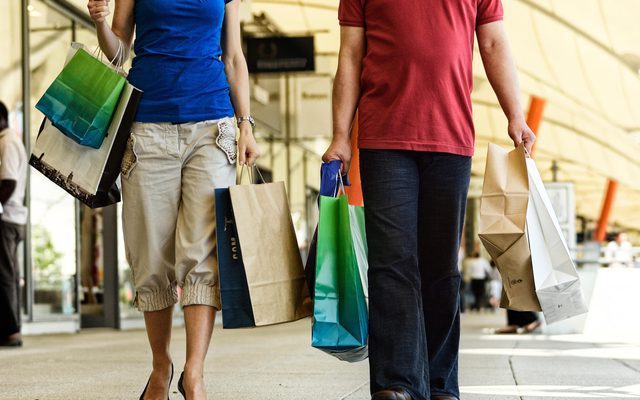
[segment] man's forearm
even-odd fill
[[[487,76],[502,108],[507,118],[511,121],[518,119],[523,118],[523,112],[519,98],[520,90],[515,65],[506,38],[502,37],[479,47]]]
[[[349,140],[350,136],[350,131],[358,104],[360,95],[360,87],[361,65],[359,62],[345,61],[341,61],[334,83],[333,92],[333,134],[336,139],[340,138]]]
[[[510,51],[504,26],[502,20],[479,26],[477,32],[479,46],[486,73],[501,106],[509,122],[508,127],[508,133],[515,146],[524,145],[527,152],[531,153],[536,139],[535,135],[527,125],[520,102],[520,90],[515,65]]]

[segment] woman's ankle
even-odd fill
[[[202,379],[204,375],[204,364],[200,363],[186,362],[184,367],[184,371],[185,377],[187,377],[191,379]]]
[[[172,364],[172,360],[170,356],[165,356],[163,357],[154,357],[152,364],[154,371],[155,369],[159,370],[163,370],[169,368]]]

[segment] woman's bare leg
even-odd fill
[[[147,334],[153,357],[153,370],[151,374],[148,388],[144,398],[146,400],[166,400],[168,397],[169,389],[168,385],[171,374],[171,365],[172,361],[170,353],[170,341],[171,337],[173,306],[159,311],[144,312],[144,316]]]
[[[211,338],[216,314],[216,308],[204,305],[190,305],[184,307],[184,315],[186,328],[187,344],[186,360],[184,370],[184,378],[183,385],[186,392],[186,396],[188,400],[202,400],[206,399],[206,388],[204,382],[204,364]]]

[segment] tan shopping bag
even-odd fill
[[[266,325],[297,320],[310,315],[312,311],[308,288],[289,208],[284,182],[262,184],[238,185],[229,188],[249,291],[256,326]]]
[[[480,224],[479,235],[483,244],[496,264],[502,278],[504,290],[501,307],[519,311],[540,311],[541,307],[536,294],[526,224],[527,209],[529,201],[529,185],[524,145],[510,152],[505,151],[497,145],[489,144],[480,209]]]

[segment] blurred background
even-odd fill
[[[504,0],[505,22],[519,73],[522,103],[539,138],[533,157],[547,185],[570,248],[584,280],[585,292],[593,312],[548,330],[566,333],[611,330],[640,331],[624,314],[640,301],[630,288],[640,287],[640,137],[640,4],[633,0]],[[301,253],[305,256],[307,243],[316,223],[320,157],[331,137],[331,92],[339,49],[338,0],[243,0],[241,4],[242,28],[251,74],[252,111],[257,121],[256,135],[264,152],[259,164],[266,179],[286,182]],[[133,289],[122,243],[119,206],[93,210],[80,206],[74,199],[32,169],[29,188],[30,232],[22,253],[25,333],[75,332],[88,327],[142,328],[142,316],[132,309]],[[62,68],[71,41],[80,42],[93,49],[98,43],[83,0],[0,0],[0,98],[11,111],[11,127],[22,133],[27,150],[33,144],[43,117],[33,106]],[[478,251],[477,224],[487,144],[494,143],[510,148],[505,118],[487,81],[477,49],[474,62],[473,104],[477,139],[465,232],[465,256]]]

